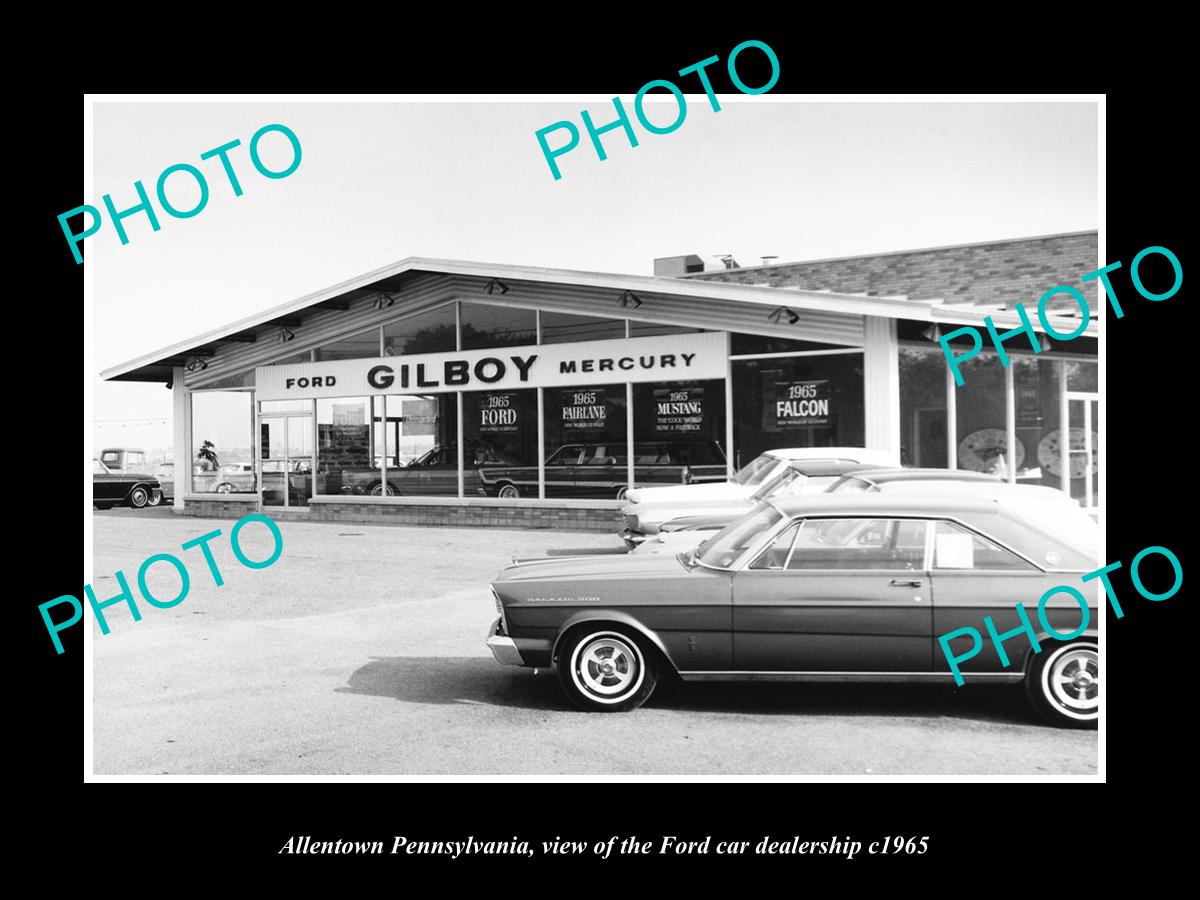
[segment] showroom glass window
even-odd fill
[[[955,388],[957,459],[959,469],[991,473],[1008,480],[1011,465],[1018,473],[1026,469],[1031,449],[1019,435],[1013,450],[1008,449],[1006,431],[1006,389],[1004,368],[995,352],[982,352],[978,356],[959,362],[959,368],[965,383]]]
[[[547,388],[544,392],[544,437],[547,456],[545,467],[546,497],[566,497],[616,499],[628,486],[627,455],[626,388],[624,384],[601,384],[566,388]]]
[[[317,456],[316,493],[323,495],[378,495],[381,481],[379,469],[373,462],[370,421],[372,398],[360,397],[317,399]]]
[[[317,348],[314,353],[314,361],[321,362],[336,360],[375,357],[380,355],[380,339],[378,326],[323,345]]]
[[[254,482],[253,395],[248,391],[194,391],[191,397],[193,447],[191,451],[191,493],[227,492],[236,493],[253,493],[258,489]]]
[[[728,475],[725,455],[726,427],[725,393],[723,380],[668,381],[634,385],[634,483],[638,486],[668,485],[686,482],[725,481]]]
[[[625,338],[625,319],[574,315],[545,311],[540,312],[541,343],[545,344]]]
[[[456,329],[455,304],[449,303],[428,311],[389,322],[383,326],[383,356],[395,356],[452,351],[456,349]]]
[[[462,350],[501,348],[505,347],[536,344],[537,315],[534,310],[475,303],[460,303]]]
[[[862,352],[733,360],[733,402],[738,414],[734,418],[735,468],[770,449],[790,447],[863,446],[865,441],[863,359]]]
[[[463,392],[464,470],[464,497],[485,496],[507,499],[538,497],[538,444],[537,389],[520,389],[515,390]]]
[[[946,383],[948,369],[945,355],[939,349],[901,346],[898,353],[899,363],[901,464],[923,467],[944,468],[948,466]]]
[[[394,496],[458,496],[457,448],[458,444],[456,395],[452,393],[425,395],[390,395],[374,398],[373,424],[377,457],[383,473],[381,493]]]

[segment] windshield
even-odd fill
[[[740,470],[735,476],[735,482],[743,485],[752,486],[761,484],[780,462],[773,457],[765,454],[756,458]]]
[[[705,565],[718,568],[727,568],[733,564],[748,547],[757,543],[760,536],[775,527],[784,517],[780,511],[769,503],[762,503],[751,511],[733,522],[704,542],[696,551],[696,559]]]
[[[784,469],[778,476],[769,479],[750,497],[755,503],[773,496],[794,493],[798,490],[797,481],[803,484],[804,477],[795,470],[789,467]]]

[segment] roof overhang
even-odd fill
[[[212,355],[217,344],[253,341],[256,330],[298,324],[300,315],[306,310],[339,308],[343,296],[387,279],[418,273],[496,278],[635,292],[640,296],[681,295],[732,303],[859,315],[984,327],[983,317],[990,315],[998,328],[1008,329],[1021,324],[1015,312],[944,305],[941,300],[915,301],[900,297],[879,297],[763,286],[707,282],[666,277],[627,275],[416,257],[410,257],[196,336],[101,371],[103,380],[169,380],[173,368],[191,358]],[[1067,334],[1075,330],[1079,322],[1068,317],[1047,317],[1053,329]],[[1093,320],[1084,333],[1094,337],[1099,332]],[[1043,330],[1034,316],[1034,329]]]

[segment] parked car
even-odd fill
[[[147,463],[144,451],[137,448],[107,448],[102,450],[99,459],[106,467],[109,473],[116,473],[131,474],[135,473],[148,475],[152,473],[152,467]]]
[[[346,467],[328,473],[328,488],[330,492],[354,495],[385,496],[401,495],[420,496],[458,496],[458,452],[456,443],[436,446],[401,466],[388,465],[386,484],[379,468]],[[503,467],[507,469],[521,464],[516,461],[484,447],[468,448],[464,457],[464,494],[486,494],[480,470],[489,467]]]
[[[1098,528],[1078,505],[976,496],[920,496],[871,492],[802,496],[757,506],[692,551],[675,555],[602,555],[517,562],[503,570],[491,585],[499,613],[486,641],[499,663],[531,667],[555,667],[566,695],[585,711],[633,710],[650,696],[660,675],[674,674],[686,681],[899,681],[953,683],[953,675],[936,638],[962,626],[978,627],[987,615],[1001,634],[1021,624],[1014,603],[1020,603],[1041,632],[1038,600],[1053,587],[1074,582],[1097,567]],[[1013,637],[1004,645],[1012,664],[1005,667],[990,640],[960,667],[968,684],[1023,682],[1035,707],[1053,724],[1095,728],[1098,712],[1098,650],[1094,592],[1087,592],[1092,627],[1065,643],[1042,633],[1043,653]],[[1074,631],[1081,621],[1077,601],[1059,594],[1045,604],[1045,621],[1062,635]],[[1057,689],[1064,681],[1076,686],[1071,692]]]
[[[622,527],[620,535],[631,550],[657,535],[671,523],[685,521],[694,524],[706,523],[705,527],[715,531],[742,515],[760,502],[773,497],[822,492],[849,472],[874,468],[868,464],[841,461],[796,459],[788,462],[748,497],[686,497],[681,494],[666,500],[629,504],[622,509],[620,520]]]
[[[878,466],[895,466],[898,461],[893,453],[886,451],[852,447],[809,447],[805,448],[780,448],[767,451],[744,466],[731,478],[704,483],[658,487],[638,487],[627,492],[626,498],[629,503],[660,502],[677,499],[697,500],[747,498],[763,485],[779,475],[792,460],[869,463]]]
[[[545,461],[546,497],[610,497],[623,500],[628,488],[628,446],[624,439],[615,441],[565,444],[556,449]],[[727,470],[726,456],[720,445],[713,441],[639,441],[634,443],[634,482],[640,484],[704,484],[725,479]],[[486,466],[479,470],[482,487],[481,494],[503,498],[538,497],[538,466]]]
[[[135,508],[158,505],[161,501],[161,484],[153,475],[133,473],[112,472],[101,460],[93,458],[93,505],[100,509],[109,509],[116,505],[128,505]]]
[[[161,487],[161,495],[162,501],[169,502],[173,502],[174,496],[174,462],[164,462],[155,467],[154,475],[160,483]]]

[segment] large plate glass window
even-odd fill
[[[767,450],[778,448],[834,446],[863,446],[865,440],[864,417],[863,358],[861,353],[801,357],[736,360],[732,362],[734,408],[740,413],[734,417],[735,468],[739,468]]]
[[[391,496],[458,496],[458,441],[456,395],[451,393],[428,395],[392,395],[374,398],[373,420],[375,457],[381,461],[381,481],[373,493]]]
[[[724,382],[720,380],[659,382],[634,385],[634,481],[637,486],[726,481],[727,470],[724,446],[726,439],[726,419]]]
[[[625,323],[624,319],[574,315],[545,311],[541,312],[541,344],[612,339],[625,339]]]
[[[948,464],[946,389],[947,365],[946,358],[940,350],[907,347],[901,346],[899,350],[899,374],[901,429],[901,464],[921,467],[946,468]]]
[[[465,392],[463,396],[464,458],[464,497],[485,496],[509,499],[538,497],[537,392],[533,389]]]
[[[387,323],[383,327],[383,356],[395,356],[452,351],[456,349],[456,330],[454,304],[450,303],[434,309]]]
[[[1006,390],[1004,370],[996,354],[986,352],[958,363],[964,382],[955,388],[957,458],[958,468],[995,474],[1007,480],[1011,466],[1015,466],[1018,473],[1026,468],[1031,449],[1018,434],[1014,448],[1009,449],[1006,431]],[[962,348],[955,347],[956,354],[962,352]]]
[[[190,477],[191,493],[254,493],[257,489],[254,473],[253,394],[247,391],[197,391],[192,394],[192,432],[191,471],[174,477]],[[174,494],[174,484],[168,493]]]
[[[601,384],[566,388],[549,388],[545,390],[544,410],[546,496],[617,499],[628,486],[626,408],[626,389],[624,384]]]
[[[486,304],[461,303],[461,319],[462,349],[467,350],[536,344],[536,313],[532,310]]]

